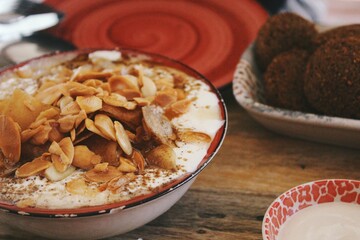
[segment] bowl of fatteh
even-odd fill
[[[224,103],[218,91],[200,74],[183,64],[162,56],[126,49],[93,49],[56,53],[36,58],[1,71],[0,76],[0,150],[0,224],[37,236],[62,239],[98,239],[127,232],[143,225],[162,214],[178,201],[217,152],[224,138],[227,125],[227,116]]]

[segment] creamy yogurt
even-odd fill
[[[348,203],[336,202],[324,203],[305,208],[295,214],[288,219],[280,229],[277,240],[356,240],[360,239],[360,205]]]
[[[84,174],[84,170],[78,169],[70,176],[58,182],[52,182],[43,177],[35,176],[24,178],[0,178],[0,200],[16,204],[22,201],[32,202],[32,205],[36,207],[52,209],[75,208],[87,206],[93,206],[127,200],[140,195],[155,191],[159,188],[168,183],[177,179],[185,174],[194,172],[207,153],[210,143],[204,142],[184,143],[186,142],[177,142],[173,148],[177,157],[176,162],[177,170],[166,170],[158,168],[146,168],[144,174],[136,175],[135,179],[123,188],[115,193],[108,190],[96,193],[96,195],[72,194],[67,191],[65,186],[69,182],[80,177]],[[205,133],[213,139],[219,129],[225,123],[222,119],[218,98],[205,83],[200,80],[193,79],[184,87],[187,94],[187,98],[192,100],[190,110],[179,117],[170,120],[175,130],[188,130]],[[30,94],[34,93],[35,81],[29,77],[33,74],[37,76],[37,80],[41,82],[43,78],[51,79],[51,76],[61,73],[62,69],[54,64],[42,73],[40,68],[36,68],[36,74],[34,74],[34,70],[23,67],[20,73],[26,77],[22,88]],[[93,53],[89,56],[93,62],[101,61],[103,67],[114,67],[112,61],[116,61],[121,58],[121,54],[116,52],[101,51]],[[169,72],[144,66],[140,64],[135,67],[142,68],[145,75],[154,78],[160,78],[169,76]],[[19,73],[1,86],[0,87],[0,97],[4,98],[8,93],[9,89],[8,85],[16,86],[16,80],[20,83],[25,79],[17,79]],[[125,65],[120,70],[123,74],[127,74],[128,69]],[[109,68],[104,70],[104,72],[113,70]],[[71,79],[72,75],[68,75],[67,78]],[[94,189],[99,186],[94,185]]]

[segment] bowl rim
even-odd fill
[[[268,234],[265,231],[265,225],[267,224],[267,220],[271,221],[270,220],[269,213],[276,203],[281,202],[281,198],[288,195],[292,193],[300,188],[305,188],[303,187],[308,186],[320,183],[337,182],[352,182],[356,183],[360,185],[360,184],[360,180],[351,179],[339,178],[330,178],[328,179],[321,179],[307,182],[294,186],[277,196],[271,203],[267,209],[264,215],[264,217],[262,223],[262,240],[266,240],[270,239]],[[328,202],[317,203],[316,201],[316,204],[310,205],[312,206],[320,204],[327,203]],[[333,202],[344,202],[337,199]],[[297,213],[295,211],[291,216]],[[348,203],[351,204],[355,204],[353,203]],[[349,202],[345,202],[343,203],[347,203]],[[309,207],[309,206],[305,207],[305,208]]]
[[[27,60],[0,70],[0,77],[8,72],[11,72],[28,64],[44,59],[62,55],[73,54],[79,55],[89,53],[96,51],[115,51],[124,52],[137,55],[142,55],[150,57],[150,61],[184,71],[188,74],[205,83],[218,98],[221,117],[224,123],[217,131],[208,149],[206,154],[200,162],[194,172],[190,172],[158,188],[157,190],[150,193],[137,196],[128,200],[106,204],[68,209],[58,209],[36,208],[31,207],[21,208],[13,204],[7,203],[0,201],[0,212],[9,213],[19,215],[46,218],[74,218],[94,216],[106,214],[110,214],[117,210],[123,210],[133,208],[165,196],[179,188],[195,178],[211,161],[219,150],[225,138],[228,127],[228,114],[225,102],[217,88],[203,75],[189,66],[177,60],[158,54],[131,48],[125,48],[117,47],[115,48],[88,48],[65,51],[57,51]]]

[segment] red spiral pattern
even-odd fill
[[[253,0],[170,0],[88,0],[84,1],[72,0],[47,0],[46,3],[65,13],[65,20],[52,31],[55,35],[71,42],[79,48],[98,47],[128,47],[161,54],[181,61],[202,73],[218,88],[231,82],[236,65],[244,49],[255,37],[259,28],[267,18],[267,13]]]

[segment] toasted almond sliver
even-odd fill
[[[60,155],[61,158],[64,163],[66,163],[71,164],[73,160],[74,156],[74,146],[70,138],[71,137],[66,137],[59,142],[59,146],[60,146],[62,150],[64,155]]]
[[[137,97],[142,97],[142,95],[140,91],[139,90],[131,89],[125,89],[116,91],[118,93],[125,97],[126,97],[127,100],[132,100]]]
[[[85,111],[83,110],[81,110],[77,116],[75,120],[75,127],[77,128],[87,117],[87,115]]]
[[[95,117],[94,122],[95,126],[105,135],[113,141],[116,141],[115,130],[114,125],[111,119],[111,118],[106,115],[102,114],[97,114]]]
[[[62,97],[58,100],[57,105],[60,109],[63,109],[65,106],[74,101],[72,97],[68,96],[64,96]]]
[[[77,98],[76,96],[76,101],[79,105],[82,110],[85,110],[86,113],[89,113],[94,112],[101,109],[102,107],[102,101],[99,97],[93,96],[78,96]]]
[[[62,133],[66,133],[71,131],[74,127],[76,118],[76,116],[72,115],[68,115],[61,117],[58,121],[59,125],[59,129]]]
[[[37,133],[32,136],[31,143],[35,144],[36,145],[42,145],[46,143],[48,141],[50,132],[51,132],[52,128],[49,124],[45,124],[47,125],[41,125],[39,128],[41,129]]]
[[[60,114],[64,116],[64,115],[77,114],[79,113],[81,109],[80,108],[79,104],[77,102],[73,101],[69,103],[68,104],[61,108],[61,112]]]
[[[70,137],[72,142],[74,142],[76,138],[76,132],[75,128],[71,130],[70,133]]]
[[[60,113],[60,110],[59,109],[55,107],[51,107],[51,108],[45,110],[40,113],[36,119],[36,121],[40,120],[41,119],[53,119],[58,117]]]
[[[141,88],[143,86],[143,82],[144,74],[142,67],[137,68],[131,69],[134,71],[135,75],[139,76],[138,77],[138,84]]]
[[[136,172],[137,170],[136,166],[128,159],[124,158],[125,157],[120,157],[120,164],[118,168],[121,172]]]
[[[156,80],[155,83],[157,87],[157,90],[160,91],[161,91],[168,88],[174,88],[174,83],[173,79],[167,78],[163,78]]]
[[[178,117],[183,114],[189,111],[189,109],[191,105],[191,100],[187,99],[183,99],[183,100],[178,101],[170,105],[170,107],[166,109],[165,114],[169,119],[174,119],[172,118]]]
[[[59,125],[59,129],[62,133],[66,133],[72,131],[73,129],[78,127],[87,117],[87,115],[84,110],[82,110],[76,115],[68,115],[61,117],[58,121]]]
[[[186,94],[184,90],[180,88],[175,88],[175,89],[177,93],[177,100],[182,100],[186,98]]]
[[[76,169],[74,166],[70,166],[63,172],[61,172],[57,171],[54,165],[51,165],[50,167],[45,170],[44,174],[47,179],[54,182],[56,181],[60,181],[60,180],[64,179],[73,173]]]
[[[27,162],[17,169],[15,175],[18,177],[26,177],[35,175],[46,169],[51,166],[51,162],[48,161],[43,159],[43,157],[39,157],[30,162]]]
[[[65,137],[63,133],[61,132],[60,131],[59,127],[59,123],[55,122],[53,123],[49,123],[49,124],[51,127],[51,131],[50,131],[48,136],[48,140],[51,142],[55,141],[58,142]]]
[[[142,80],[143,84],[143,85],[141,89],[142,94],[144,97],[148,97],[153,96],[156,94],[157,89],[155,84],[152,79],[144,76]]]
[[[111,91],[110,85],[107,81],[106,83],[103,83],[100,85],[100,89],[104,90],[104,92],[110,93]]]
[[[37,94],[35,96],[36,99],[40,100],[43,104],[47,104],[50,105],[54,103],[60,98],[63,93],[65,89],[64,86],[65,86],[62,82],[61,84],[57,84],[47,88],[41,91],[39,90]]]
[[[156,166],[166,169],[171,170],[176,168],[176,155],[174,151],[170,146],[166,145],[160,145],[152,150],[148,153],[146,158],[148,162],[149,163]]]
[[[96,79],[89,79],[83,82],[83,84],[87,86],[96,88],[102,85],[103,83],[103,81]]]
[[[108,140],[112,140],[111,139],[101,132],[95,125],[94,121],[88,118],[85,121],[85,125],[88,130]]]
[[[139,88],[137,84],[137,78],[131,75],[122,75],[120,76],[112,76],[112,77],[108,79],[108,81],[111,91],[112,92],[120,90],[128,89],[137,90],[138,92]]]
[[[116,121],[115,120],[114,124],[116,135],[116,139],[121,148],[124,152],[125,154],[130,155],[132,154],[132,147],[129,139],[127,134],[126,133],[124,128],[120,122]]]
[[[138,106],[143,107],[141,106],[146,106],[150,105],[154,98],[152,98],[152,99],[148,97],[149,98],[136,97],[132,99],[136,102]]]
[[[166,107],[175,102],[176,102],[177,98],[177,94],[175,94],[171,91],[158,91],[156,95],[155,100],[154,100],[156,104],[162,107]]]
[[[43,126],[41,124],[40,126],[34,129],[27,129],[21,132],[21,141],[22,143],[26,142],[36,134],[42,130]]]
[[[92,197],[97,195],[99,191],[95,188],[92,188],[86,184],[85,179],[81,178],[77,179],[75,179],[67,183],[65,187],[67,191],[73,194],[81,195],[85,196]]]
[[[32,104],[30,99],[27,99],[23,101],[24,106],[25,106],[31,111],[35,111],[36,109]]]
[[[107,172],[108,170],[109,163],[105,162],[104,163],[100,163],[95,165],[94,167],[94,171],[99,173],[100,172]]]
[[[53,141],[49,148],[49,152],[51,153],[51,158],[54,165],[57,171],[62,172],[64,172],[72,162],[74,157],[74,147],[70,137],[67,137],[63,139],[58,143]]]
[[[141,111],[139,108],[132,110],[128,110],[124,108],[120,108],[109,105],[105,103],[103,105],[102,111],[106,112],[107,115],[120,121],[135,130],[138,125],[141,124],[141,117],[142,119]]]
[[[108,166],[107,169],[107,171],[97,171],[95,168],[88,171],[85,174],[86,179],[93,182],[98,182],[102,183],[107,182],[115,178],[124,175],[118,169],[112,166]],[[98,163],[96,166],[99,165]]]
[[[189,131],[186,131],[182,132],[178,132],[177,134],[181,141],[189,143],[194,142],[201,142],[208,143],[211,141],[211,137],[208,135],[204,133],[200,132]]]
[[[140,151],[134,149],[133,152],[131,159],[132,159],[132,160],[136,165],[138,169],[138,173],[141,174],[142,174],[145,168],[145,159],[141,153]]]
[[[108,182],[107,186],[107,190],[108,189],[114,193],[127,184],[136,178],[135,174],[133,173],[127,173],[127,174],[114,178]]]
[[[57,142],[54,141],[49,147],[49,153],[57,155],[61,156],[60,155],[62,154],[62,150],[60,146]]]
[[[101,161],[101,157],[90,150],[89,149],[87,146],[83,145],[77,145],[79,146],[75,146],[74,161],[73,159],[72,165],[79,168],[87,170],[93,169],[95,165],[100,163]]]
[[[134,102],[130,102],[124,97],[118,94],[110,94],[112,95],[103,97],[103,101],[107,104],[111,105],[112,106],[119,107],[123,107],[129,110],[134,110],[137,106],[138,105]],[[116,97],[119,96],[121,97]],[[123,98],[125,99],[122,99]]]
[[[77,96],[88,96],[95,95],[97,92],[96,88],[86,86],[81,84],[82,87],[76,87],[69,89],[69,92],[70,96],[74,97]]]
[[[65,172],[70,165],[63,162],[60,157],[59,155],[52,154],[51,157],[52,162],[56,170],[61,173]]]
[[[80,74],[75,78],[75,81],[79,82],[83,82],[90,79],[105,80],[113,75],[111,74],[113,73],[105,72],[88,72]]]

